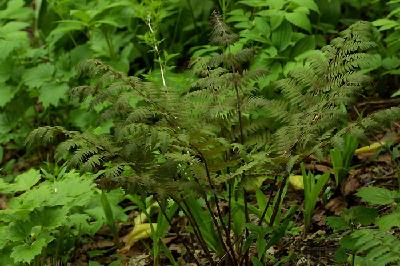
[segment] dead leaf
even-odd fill
[[[149,238],[152,231],[151,228],[152,225],[155,231],[157,227],[157,223],[151,223],[153,224],[148,223],[144,223],[142,224],[136,224],[131,232],[123,238],[123,240],[126,244],[124,248],[122,249],[128,249],[128,250],[138,241],[142,239]]]
[[[343,195],[345,196],[350,195],[356,192],[361,185],[357,178],[353,177],[349,177],[342,183],[341,190]]]
[[[332,199],[326,204],[325,209],[326,209],[332,212],[337,215],[340,215],[343,209],[345,209],[347,206],[347,204],[343,197],[337,197]]]

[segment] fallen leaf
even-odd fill
[[[347,206],[347,204],[343,197],[337,197],[332,199],[326,204],[325,208],[330,211],[337,215],[340,215],[343,209],[345,209]]]
[[[377,151],[379,149],[385,145],[385,142],[381,141],[383,142],[376,142],[371,144],[367,146],[362,147],[355,150],[354,154],[357,155],[359,155],[367,153],[373,153]]]
[[[293,175],[289,176],[289,182],[292,187],[296,190],[304,190],[303,176],[301,175]]]
[[[151,234],[151,227],[152,225],[155,231],[157,228],[157,223],[151,223],[153,224],[148,223],[144,223],[142,224],[136,224],[131,232],[123,238],[123,240],[126,244],[124,245],[126,246],[121,249],[122,254],[128,251],[138,240],[149,238]]]
[[[353,177],[351,178],[347,178],[343,183],[341,189],[343,195],[346,196],[355,193],[360,186],[361,186],[360,183],[357,178]]]

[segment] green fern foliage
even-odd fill
[[[224,182],[231,179],[245,176],[249,178],[263,176],[267,174],[281,174],[302,158],[311,154],[322,155],[328,146],[349,131],[359,131],[360,135],[367,129],[377,126],[382,119],[389,123],[400,116],[397,108],[378,112],[354,122],[347,126],[350,120],[348,110],[360,96],[369,80],[366,70],[369,66],[370,56],[367,51],[375,46],[372,41],[373,29],[369,23],[361,22],[354,24],[319,52],[315,53],[288,74],[286,78],[275,83],[282,95],[276,99],[267,99],[258,93],[257,81],[266,71],[249,67],[254,56],[253,49],[244,47],[238,50],[235,42],[237,37],[218,14],[214,14],[211,40],[217,46],[214,54],[193,58],[191,66],[196,77],[188,88],[159,85],[117,71],[98,60],[90,60],[80,65],[81,76],[89,79],[89,84],[71,90],[72,99],[86,104],[100,114],[97,129],[83,133],[67,131],[59,127],[37,129],[28,137],[28,142],[52,141],[61,134],[65,138],[56,151],[58,160],[67,160],[70,166],[80,168],[84,171],[100,171],[101,175],[116,178],[115,174],[124,176],[120,179],[137,187],[148,186],[152,189],[185,187],[190,183]],[[101,129],[106,124],[106,130]]]
[[[280,123],[274,135],[274,150],[279,154],[319,154],[323,152],[322,148],[334,142],[340,141],[346,132],[358,130],[357,137],[363,136],[364,131],[374,126],[379,127],[378,121],[384,120],[390,123],[400,116],[397,108],[382,111],[391,115],[382,118],[379,112],[365,118],[361,118],[352,124],[347,111],[362,94],[370,79],[366,73],[372,60],[368,50],[374,48],[373,35],[373,29],[368,22],[358,22],[341,33],[339,37],[333,40],[330,45],[326,46],[319,52],[314,53],[308,57],[305,63],[292,70],[286,79],[276,82],[282,93],[280,101],[281,108],[274,110],[274,114],[269,117],[277,119],[276,124]]]

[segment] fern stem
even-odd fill
[[[231,261],[237,265],[237,262],[235,254],[232,243],[230,237],[230,231],[228,231],[228,227],[224,223],[221,210],[220,210],[218,198],[215,191],[215,187],[213,183],[212,182],[210,173],[207,161],[201,152],[195,147],[194,147],[197,152],[202,160],[204,164],[207,178],[206,178],[212,192],[213,196],[214,203],[216,206],[218,217],[220,221],[222,228],[221,230],[217,220],[216,219],[212,212],[211,206],[206,198],[206,194],[205,196],[206,204],[209,210],[209,211],[213,218],[214,223],[217,228],[218,234],[220,235],[221,243],[222,243],[225,250],[228,254]],[[226,240],[226,245],[224,240],[223,240],[222,230],[223,230],[225,232]],[[229,250],[225,247],[228,246],[230,252],[227,251]]]
[[[258,223],[259,226],[261,226],[263,221],[264,220],[269,207],[272,201],[272,196],[274,189],[275,191],[277,179],[277,175],[275,175],[275,176],[272,187],[270,189],[269,194],[269,198],[267,203],[264,209],[260,219]]]
[[[178,200],[174,199],[174,200],[178,205],[180,208],[186,215],[189,219],[189,221],[192,225],[194,233],[206,255],[207,259],[210,261],[211,265],[215,265],[214,261],[205,241],[202,235],[198,224],[195,219],[193,214],[190,209],[184,198],[183,198],[181,194],[180,196],[185,207],[184,209]]]
[[[287,181],[289,175],[287,174],[283,177],[282,182],[278,193],[278,197],[274,207],[274,209],[270,219],[269,226],[272,227],[275,221],[279,208],[283,192],[284,189],[286,185]]]
[[[160,210],[167,221],[170,227],[172,228],[172,223],[171,219],[170,219],[162,206],[161,202],[160,201],[157,197],[154,197],[156,201],[160,207]],[[182,241],[182,243],[185,247],[189,255],[189,256],[193,258],[196,264],[196,265],[200,266],[200,264],[196,257],[195,257],[194,253],[188,246],[186,242]],[[179,230],[176,232],[177,238],[179,238],[180,240],[181,236]],[[179,205],[175,200],[173,201],[177,203],[178,207]]]

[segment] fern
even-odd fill
[[[400,116],[398,107],[377,112],[353,122],[349,118],[347,111],[358,99],[369,79],[364,70],[369,64],[368,50],[374,47],[372,40],[373,29],[369,23],[360,22],[353,25],[332,42],[289,73],[288,77],[275,83],[282,94],[276,99],[267,99],[258,95],[256,84],[265,71],[248,69],[255,52],[248,48],[238,50],[234,48],[236,36],[222,21],[219,15],[215,14],[213,20],[214,30],[211,37],[217,48],[217,54],[193,59],[191,66],[198,78],[185,90],[164,86],[159,87],[153,84],[114,70],[109,66],[97,60],[90,60],[80,65],[81,75],[92,79],[91,85],[82,86],[71,90],[71,97],[87,103],[101,114],[99,122],[112,120],[114,125],[110,133],[99,136],[92,132],[81,133],[68,131],[59,127],[38,129],[29,136],[28,143],[54,141],[60,134],[69,139],[59,145],[56,152],[57,158],[69,160],[69,165],[82,167],[86,171],[96,171],[123,164],[132,167],[131,181],[167,186],[168,178],[158,181],[160,169],[170,174],[169,180],[204,182],[208,179],[223,183],[232,178],[236,178],[246,172],[249,177],[261,174],[281,174],[302,158],[311,154],[322,155],[330,144],[336,142],[349,131],[359,137],[363,136],[366,129],[379,128],[383,120],[388,124]],[[199,168],[206,168],[210,170],[207,179]],[[242,153],[234,150],[241,145]],[[192,176],[186,173],[197,173]]]

